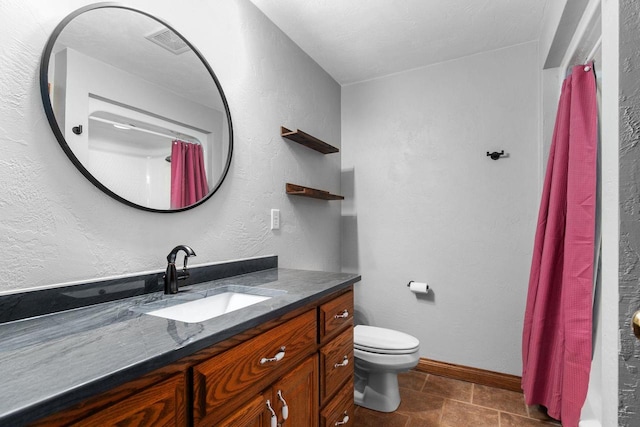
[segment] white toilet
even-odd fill
[[[397,374],[411,369],[416,366],[419,360],[419,339],[405,333],[389,329],[362,325],[357,325],[354,329],[355,387],[354,396],[357,405],[381,412],[394,412],[400,404],[400,399]]]

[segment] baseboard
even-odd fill
[[[513,375],[500,373],[481,369],[421,358],[415,370],[423,372],[474,383],[513,391],[521,392],[521,377]]]

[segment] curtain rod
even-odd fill
[[[110,120],[98,117],[93,116],[89,116],[89,119],[109,124],[116,126],[120,126],[122,130],[134,130],[142,132],[172,139],[195,144],[200,144],[200,142],[189,139],[182,138],[176,135],[171,135],[158,132],[128,124],[125,124]]]

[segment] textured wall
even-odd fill
[[[234,157],[227,180],[210,200],[195,209],[177,214],[159,214],[140,211],[119,203],[99,191],[76,170],[60,148],[48,124],[40,101],[38,75],[40,55],[51,31],[66,14],[90,2],[86,0],[44,1],[7,0],[0,2],[0,174],[0,247],[11,256],[10,265],[0,277],[0,291],[164,268],[166,255],[175,244],[190,244],[198,254],[194,264],[269,254],[280,255],[280,266],[334,271],[340,269],[340,204],[285,196],[284,183],[289,181],[337,192],[340,187],[340,154],[324,156],[281,139],[278,126],[297,127],[340,146],[340,86],[246,0],[172,2],[174,1],[128,0],[126,4],[149,12],[169,22],[200,50],[216,72],[228,98],[235,131]],[[281,209],[281,230],[274,232],[269,229],[270,208]]]
[[[362,272],[363,282],[357,289],[356,300],[361,317],[371,324],[405,331],[420,339],[422,357],[518,375],[521,371],[521,334],[538,203],[539,78],[536,43],[527,43],[349,86],[343,87],[342,112],[343,158],[342,192],[349,198],[343,203],[343,269]],[[434,291],[428,298],[418,298],[405,287],[409,280],[427,281]],[[510,157],[496,161],[486,158],[486,152],[504,149]]]
[[[542,110],[540,123],[542,135],[540,147],[540,170],[539,183],[541,192],[553,134],[557,109],[564,72],[557,68],[543,69],[548,56],[553,55],[552,49],[559,48],[553,43],[567,0],[555,0],[557,1],[547,2],[544,13],[541,32],[539,37],[538,62],[541,73]]]
[[[619,298],[620,355],[619,368],[619,425],[625,427],[640,425],[640,376],[638,372],[640,365],[640,342],[630,332],[630,320],[634,312],[640,308],[640,294],[638,290],[640,279],[640,198],[638,188],[640,181],[640,147],[638,143],[640,139],[640,49],[640,3],[634,0],[620,0],[619,92],[620,96],[619,126],[620,130],[620,149],[619,170],[620,182],[619,201],[620,205]]]

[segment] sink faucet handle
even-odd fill
[[[183,268],[181,274],[176,278],[179,280],[184,280],[189,278],[191,276],[190,275],[187,269],[187,264],[189,256],[185,254]]]

